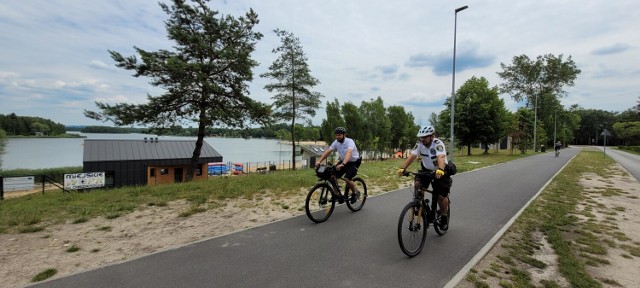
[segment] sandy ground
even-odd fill
[[[113,219],[97,218],[84,223],[55,225],[37,233],[21,234],[0,234],[0,278],[2,287],[22,287],[28,285],[36,274],[50,268],[57,269],[56,278],[133,259],[156,252],[175,248],[189,243],[223,235],[299,215],[304,214],[304,198],[307,192],[306,188],[288,197],[265,195],[259,199],[238,199],[228,201],[225,206],[211,209],[188,217],[179,217],[180,212],[190,210],[190,204],[184,201],[173,202],[163,207],[150,207]],[[623,253],[614,249],[606,257],[613,263],[589,270],[594,275],[607,275],[606,278],[615,279],[625,287],[640,287],[639,275],[640,263],[636,258],[629,259],[619,256]],[[626,210],[618,216],[618,225],[622,231],[636,242],[640,241],[640,199],[620,196],[598,198],[606,205],[623,206]],[[550,265],[545,271],[531,271],[538,284],[540,279],[562,279],[556,268],[557,258],[548,243],[535,256]],[[617,177],[615,186],[632,195],[640,196],[640,184],[629,176]],[[602,189],[612,183],[588,174],[581,183],[588,189]],[[499,243],[475,267],[480,271],[495,261],[495,256],[502,252]],[[377,187],[368,187],[371,196],[384,192]],[[468,282],[462,281],[458,287],[470,287]],[[74,247],[80,249],[74,252],[67,252]],[[538,235],[545,244],[543,235]]]
[[[308,188],[303,188],[298,193],[286,197],[269,195],[264,195],[259,199],[237,199],[227,201],[225,206],[212,209],[186,217],[178,217],[181,212],[190,210],[191,205],[185,201],[175,201],[163,207],[150,207],[113,219],[97,218],[78,224],[67,224],[51,226],[40,232],[24,234],[0,234],[0,287],[22,287],[28,285],[36,274],[51,268],[56,269],[57,273],[52,279],[133,259],[156,252],[172,249],[190,243],[227,234],[304,214],[304,202]],[[369,195],[381,194],[382,190],[376,187],[368,187]],[[67,252],[72,247],[80,248],[75,252]],[[11,197],[18,196],[12,193]]]

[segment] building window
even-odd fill
[[[201,176],[202,174],[202,170],[201,166],[195,169],[197,170],[195,171],[197,176]]]
[[[155,177],[155,168],[151,168],[150,171],[150,177]]]
[[[169,169],[165,168],[164,168],[160,170],[160,175],[167,175],[169,173]]]

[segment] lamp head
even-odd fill
[[[455,13],[457,13],[468,8],[468,7],[466,4],[465,6],[457,8],[456,10],[455,8]]]

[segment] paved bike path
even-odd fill
[[[413,258],[406,257],[399,248],[397,238],[397,223],[401,210],[411,197],[411,191],[404,189],[369,198],[363,210],[353,214],[343,205],[338,206],[329,220],[320,224],[314,224],[304,215],[151,255],[126,262],[37,284],[32,287],[272,287],[416,287],[442,287],[479,252],[501,228],[534,196],[579,149],[566,148],[557,159],[552,153],[541,154],[454,176],[454,184],[451,197],[452,205],[451,227],[448,233],[440,238],[430,226],[426,245],[421,254]]]
[[[613,149],[610,147],[605,150],[603,147],[596,147],[604,152],[603,153],[610,157],[614,160],[620,164],[629,171],[629,172],[636,180],[640,181],[640,155],[633,154],[628,152],[616,149]]]

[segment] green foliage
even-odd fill
[[[51,178],[59,183],[63,183],[64,179],[64,174],[82,173],[84,169],[80,166],[75,166],[71,167],[52,168],[36,169],[19,169],[5,170],[1,170],[1,175],[5,177],[33,176],[45,175]],[[35,183],[42,183],[42,177],[35,177]]]
[[[412,147],[416,139],[416,132],[420,129],[414,122],[413,114],[405,112],[404,106],[391,106],[387,108],[387,115],[391,122],[391,132],[390,147],[395,149],[397,151],[403,151]]]
[[[251,174],[235,177],[212,177],[205,181],[196,181],[155,186],[138,186],[109,189],[97,189],[82,193],[63,193],[59,191],[42,194],[33,194],[21,197],[5,199],[0,202],[0,233],[33,232],[40,231],[49,225],[57,223],[67,223],[81,219],[91,219],[95,217],[116,218],[131,212],[151,206],[166,206],[171,202],[183,199],[189,202],[191,207],[181,215],[186,216],[205,211],[219,206],[222,199],[243,197],[249,199],[267,193],[281,194],[298,193],[311,187],[317,180],[313,169],[289,171],[285,170],[267,174]],[[379,187],[384,191],[396,190],[411,181],[406,177],[397,177],[394,172],[404,159],[393,159],[382,161],[367,161],[359,168],[359,174],[368,184]],[[496,164],[523,157],[520,155],[509,155],[503,152],[459,157],[458,170],[461,172]],[[102,231],[110,231],[110,226],[95,228]]]
[[[274,82],[265,85],[265,89],[270,92],[275,92],[272,106],[274,110],[272,117],[278,120],[287,120],[291,122],[291,131],[292,149],[295,151],[296,131],[295,126],[297,119],[306,119],[307,116],[315,116],[316,112],[320,105],[320,98],[324,96],[320,93],[309,90],[321,82],[312,76],[307,61],[305,54],[298,38],[291,33],[284,30],[275,29],[274,31],[281,41],[281,46],[276,48],[271,52],[280,54],[278,58],[269,66],[269,71],[260,75],[262,77],[272,79]],[[292,156],[293,169],[295,170],[295,153]]]
[[[506,135],[507,128],[509,124],[509,113],[506,108],[503,100],[499,98],[497,87],[489,87],[489,82],[483,77],[478,78],[474,76],[463,84],[456,93],[456,103],[454,131],[459,143],[467,146],[468,150],[467,155],[471,153],[470,147],[476,143],[484,144],[486,148],[485,153],[487,153],[489,144],[497,142]],[[450,102],[447,102],[449,110],[451,111]]]
[[[370,102],[362,101],[359,111],[363,119],[366,119],[367,126],[366,130],[370,133],[367,138],[363,139],[359,142],[359,148],[362,151],[373,151],[377,154],[373,158],[381,157],[380,152],[389,152],[391,136],[391,121],[386,113],[383,101],[381,97],[377,97],[374,101],[372,98]]]
[[[326,109],[326,118],[322,122],[320,131],[322,140],[329,144],[333,142],[335,138],[334,131],[335,127],[345,127],[345,121],[340,112],[340,105],[337,99],[332,102],[327,102]]]
[[[580,145],[603,145],[604,137],[600,135],[603,131],[603,129],[608,129],[609,131],[613,131],[612,126],[616,121],[616,116],[614,112],[595,109],[584,109],[577,105],[571,107],[570,111],[578,115],[580,120],[579,124],[574,131],[575,138],[574,143]],[[608,137],[607,142],[614,146],[616,139],[612,137]]]
[[[563,133],[561,138],[564,143],[574,139],[570,132],[576,128],[570,116],[565,115],[564,109],[560,102],[559,98],[566,95],[565,87],[574,86],[574,81],[581,72],[576,66],[570,55],[565,61],[562,54],[558,56],[551,54],[536,57],[535,61],[525,55],[515,56],[510,65],[500,63],[502,71],[496,73],[502,78],[503,82],[500,86],[500,93],[508,94],[517,102],[525,101],[527,107],[537,113],[537,118],[544,126],[538,127],[536,122],[536,134],[542,133],[540,139],[536,139],[536,145],[553,142],[553,135],[557,136],[558,124],[560,124],[560,129]]]
[[[570,55],[565,61],[562,54],[558,56],[550,54],[537,57],[535,61],[525,55],[515,56],[512,61],[511,65],[500,64],[502,71],[497,73],[504,81],[500,86],[501,93],[510,94],[515,101],[519,102],[525,100],[528,107],[534,108],[536,98],[545,95],[551,95],[562,96],[566,94],[564,90],[565,86],[574,86],[574,81],[581,72],[576,66]],[[546,105],[538,98],[538,107]]]
[[[361,143],[365,142],[371,138],[371,132],[368,128],[367,123],[365,119],[361,114],[357,106],[350,102],[347,102],[342,105],[341,110],[343,120],[344,118],[345,124],[344,126],[347,130],[347,136],[353,139],[356,139],[359,150],[362,151],[363,147]]]
[[[0,114],[0,130],[4,130],[8,136],[17,136],[21,135],[24,136],[33,135],[37,132],[43,133],[43,135],[55,136],[67,133],[63,124],[53,122],[51,120],[38,117],[22,116],[18,116],[14,113],[12,113],[8,115]]]
[[[173,0],[171,6],[164,3],[158,4],[168,16],[165,25],[169,40],[174,41],[173,47],[175,51],[162,50],[148,51],[134,47],[140,58],[140,63],[136,56],[125,57],[116,51],[108,51],[118,67],[134,71],[135,77],[145,76],[150,78],[150,84],[162,88],[164,94],[157,96],[147,95],[148,103],[142,104],[119,103],[114,105],[96,101],[99,112],[85,110],[85,116],[96,120],[110,121],[119,126],[141,125],[160,130],[178,126],[183,122],[196,122],[198,127],[197,139],[190,167],[187,173],[187,180],[192,179],[196,164],[199,157],[206,128],[217,125],[244,127],[246,122],[259,123],[266,122],[269,112],[268,107],[248,97],[249,92],[247,83],[253,79],[252,68],[259,64],[249,56],[263,35],[252,30],[258,22],[258,16],[252,9],[243,17],[234,17],[230,15],[219,15],[219,12],[211,9],[208,0],[191,0],[192,5],[180,0]]]
[[[57,273],[57,270],[53,268],[49,268],[39,273],[35,276],[33,277],[31,281],[33,282],[37,282],[45,280],[53,276]]]
[[[640,144],[640,121],[635,122],[618,122],[613,125],[613,131],[616,136],[622,140],[624,144],[629,145],[635,145]]]
[[[122,127],[99,126],[85,126],[87,127],[80,128],[79,131],[83,133],[107,133],[116,134],[137,133],[149,133],[148,129],[144,128]]]

